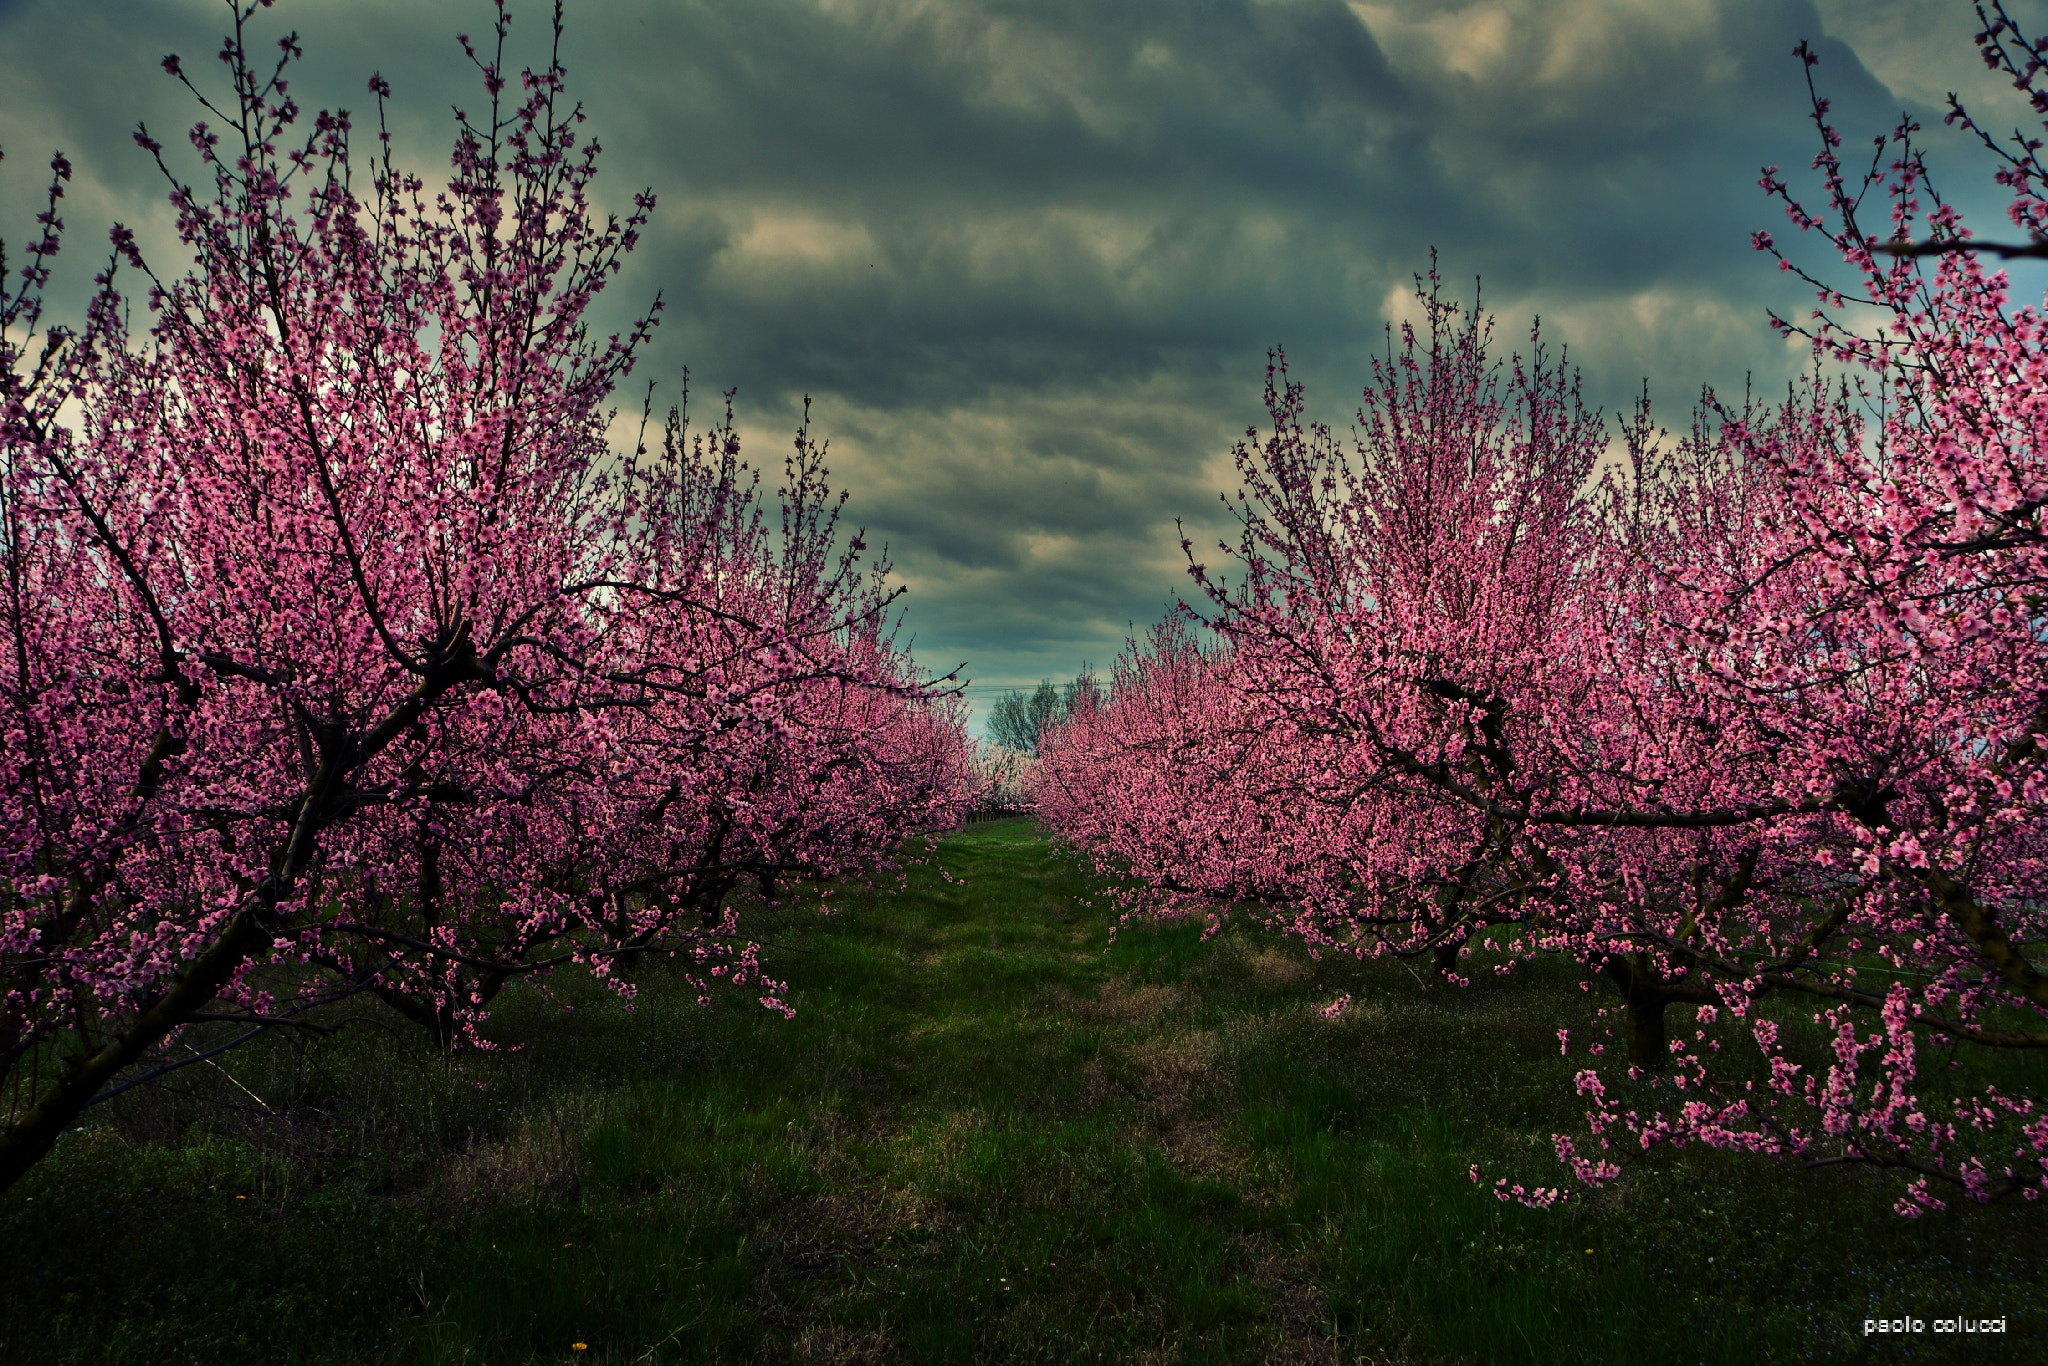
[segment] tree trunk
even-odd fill
[[[1664,1017],[1668,999],[1652,989],[1626,1001],[1626,1018],[1628,1034],[1629,1060],[1633,1066],[1652,1072],[1661,1070],[1668,1056]]]
[[[21,1119],[0,1132],[0,1192],[9,1188],[52,1148],[58,1136],[73,1122],[112,1079],[208,1003],[251,955],[270,940],[251,913],[245,910],[234,917],[219,939],[199,956],[171,990],[141,1014],[125,1032],[98,1052],[72,1060],[63,1075]]]
[[[1606,959],[1602,970],[1619,988],[1624,1002],[1630,1064],[1647,1072],[1662,1070],[1668,1056],[1664,1016],[1665,1008],[1675,997],[1665,991],[1656,969],[1646,955],[1623,956],[1618,954]]]
[[[462,1028],[452,1001],[436,1001],[428,994],[391,986],[379,986],[373,990],[377,997],[427,1033],[435,1047],[446,1050],[455,1048],[461,1042]],[[452,991],[474,990],[480,1005],[487,1005],[502,989],[510,979],[510,974],[500,969],[487,969],[472,983],[458,981]]]

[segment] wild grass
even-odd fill
[[[1587,1024],[1596,999],[1562,963],[1454,991],[1395,965],[1312,960],[1299,946],[1247,928],[1203,942],[1198,924],[1114,926],[1102,889],[1022,819],[957,833],[902,889],[855,895],[831,918],[790,908],[754,920],[800,1014],[790,1022],[729,991],[702,1007],[681,979],[649,966],[632,1008],[587,979],[509,992],[492,1030],[504,1051],[443,1056],[387,1019],[322,1040],[271,1039],[110,1102],[0,1205],[0,1361],[12,1363],[1033,1362],[1713,1362],[2042,1359],[2043,1211],[1969,1209],[1913,1223],[1890,1214],[1889,1183],[1858,1172],[1795,1173],[1698,1151],[1655,1154],[1595,1201],[1543,1214],[1499,1203],[1467,1177],[1469,1165],[1534,1183],[1558,1180],[1547,1136],[1578,1124],[1555,1031]],[[2003,1340],[1863,1339],[1866,1316],[2005,1314]],[[1318,1009],[1346,991],[1355,1003],[1333,1022]]]

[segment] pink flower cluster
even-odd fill
[[[637,953],[667,953],[788,1009],[740,930],[734,897],[887,868],[911,834],[952,825],[974,794],[963,712],[952,688],[921,675],[895,639],[887,568],[841,530],[819,443],[800,430],[774,501],[741,455],[731,421],[694,433],[680,410],[623,458],[608,447],[609,401],[656,319],[600,339],[586,313],[634,245],[655,201],[642,193],[624,218],[600,216],[590,195],[598,154],[555,64],[507,79],[502,6],[495,53],[465,45],[485,76],[488,117],[460,117],[449,180],[437,189],[392,165],[387,137],[367,166],[352,158],[350,122],[323,112],[304,130],[286,80],[297,46],[259,65],[238,8],[222,57],[233,89],[191,133],[203,180],[179,180],[158,142],[137,134],[169,178],[190,271],[150,278],[148,333],[130,336],[114,267],[143,264],[124,230],[83,329],[36,331],[65,165],[19,288],[0,305],[0,1074],[36,1088],[0,1134],[0,1188],[12,1182],[96,1096],[194,1021],[234,1021],[260,1032],[343,996],[373,992],[450,1043],[467,1040],[505,982],[574,961],[605,975]]]
[[[1901,1214],[1941,1207],[1940,1188],[1977,1200],[2038,1199],[2048,1181],[2048,1118],[2041,1098],[1951,1082],[1960,1053],[2048,1048],[2048,981],[2037,961],[2048,919],[2048,334],[1933,190],[1910,124],[1893,132],[1858,182],[1815,91],[1823,209],[1807,209],[1773,170],[1764,184],[1849,267],[1798,332],[1815,346],[1815,374],[1777,406],[1706,400],[1677,436],[1656,426],[1646,398],[1616,432],[1580,403],[1576,378],[1533,334],[1527,354],[1493,360],[1486,315],[1447,300],[1434,271],[1417,285],[1423,318],[1377,361],[1349,444],[1310,422],[1281,357],[1268,373],[1270,428],[1241,442],[1226,573],[1189,557],[1199,602],[1120,660],[1109,699],[1048,735],[1036,779],[1045,819],[1128,883],[1134,909],[1241,904],[1323,952],[1428,956],[1450,983],[1474,947],[1505,961],[1562,953],[1606,981],[1617,1004],[1597,1018],[1624,1030],[1627,1079],[1582,1071],[1591,1142],[1614,1152],[1693,1142],[1813,1165],[1862,1164],[1902,1172]],[[1986,140],[2030,243],[2007,254],[2048,254],[2048,175],[2037,140]],[[1979,41],[1987,60],[2047,110],[2043,55],[1992,6]],[[1620,1167],[1559,1136],[1558,1157],[1582,1184],[1612,1180]],[[1505,1197],[1550,1205],[1557,1193],[1500,1186]],[[1874,232],[1862,218],[1879,198],[1891,214]]]

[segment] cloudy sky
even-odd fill
[[[855,515],[897,561],[919,660],[941,672],[964,662],[984,710],[994,690],[1105,663],[1183,589],[1175,518],[1215,535],[1233,440],[1258,418],[1267,349],[1283,345],[1318,417],[1347,423],[1372,354],[1435,247],[1445,276],[1468,297],[1477,276],[1509,339],[1537,315],[1584,369],[1589,394],[1612,410],[1647,380],[1675,419],[1702,385],[1780,384],[1800,363],[1764,318],[1802,300],[1747,243],[1758,226],[1794,237],[1755,185],[1759,166],[1811,159],[1796,41],[1816,42],[1822,80],[1853,142],[1915,113],[1944,154],[1947,189],[1986,218],[1997,209],[1982,165],[1939,126],[1947,90],[2014,120],[2021,112],[1975,59],[1968,0],[566,0],[569,79],[606,151],[600,189],[615,204],[647,185],[661,198],[655,225],[608,305],[617,315],[661,289],[669,311],[642,369],[671,396],[686,365],[698,396],[737,386],[741,433],[754,454],[780,455],[806,393]],[[161,184],[127,135],[139,119],[170,144],[195,111],[156,63],[168,51],[203,71],[226,25],[222,0],[0,0],[0,238],[23,239],[48,151],[61,146],[79,166],[68,210],[78,272],[109,221],[130,222],[160,260],[174,256]],[[293,90],[305,105],[362,107],[371,70],[392,80],[401,153],[423,171],[445,166],[452,104],[480,104],[454,34],[488,27],[487,0],[279,0],[259,32],[299,31],[308,55]],[[544,60],[543,0],[513,0],[520,62]],[[2048,16],[2048,0],[2013,6],[2027,23]]]

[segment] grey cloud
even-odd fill
[[[670,308],[644,368],[671,392],[687,364],[698,392],[735,387],[750,451],[779,453],[808,392],[858,519],[896,555],[921,659],[1015,684],[1111,657],[1128,624],[1150,621],[1184,585],[1174,518],[1212,542],[1233,439],[1257,418],[1266,350],[1283,342],[1317,412],[1340,423],[1432,245],[1454,290],[1482,275],[1505,342],[1524,334],[1531,313],[1583,363],[1596,401],[1623,404],[1646,374],[1674,416],[1701,384],[1777,383],[1801,363],[1764,327],[1763,308],[1804,302],[1748,245],[1750,231],[1784,222],[1753,184],[1762,163],[1801,167],[1812,154],[1793,42],[1814,38],[1842,124],[1860,137],[1912,108],[1943,139],[1929,92],[1972,74],[1968,6],[1934,0],[752,0],[571,0],[566,60],[605,151],[607,203],[650,184],[662,203],[641,251],[603,306],[616,321],[660,287]],[[225,10],[206,1],[0,0],[0,224],[17,236],[40,144],[61,140],[81,163],[73,229],[125,216],[163,246],[161,189],[125,139],[136,117],[168,132],[191,112],[154,65],[161,52],[211,53]],[[445,164],[449,105],[475,99],[452,32],[486,25],[485,4],[373,0],[284,0],[259,22],[302,31],[309,59],[294,92],[307,104],[364,107],[363,78],[378,68],[395,84],[394,130],[403,155],[427,172]],[[515,3],[519,61],[537,60],[544,5]],[[1916,63],[1916,43],[1946,52],[1939,69]]]

